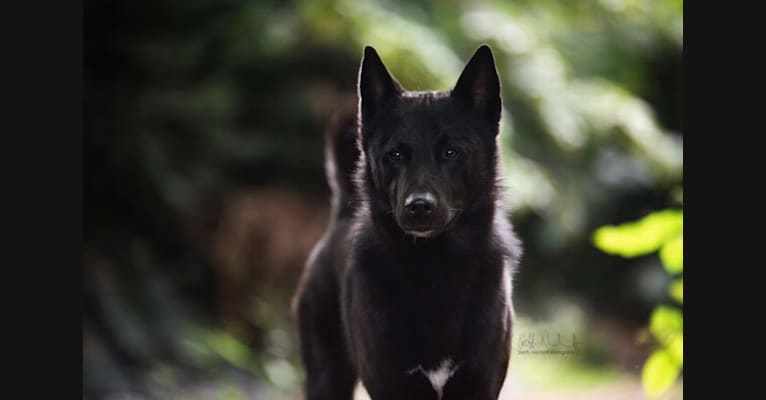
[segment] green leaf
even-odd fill
[[[629,258],[654,252],[661,248],[666,242],[679,236],[683,231],[683,210],[664,210],[649,214],[639,221],[627,223],[616,226],[606,226],[599,228],[594,232],[593,239],[594,245],[606,253],[618,255]],[[677,256],[675,252],[670,255]]]
[[[650,326],[649,328],[653,335],[664,345],[668,345],[674,340],[677,335],[681,335],[683,332],[683,314],[677,309],[665,306],[658,306],[653,311],[650,320]]]
[[[660,253],[661,260],[666,270],[672,275],[681,272],[683,269],[683,235],[681,235],[676,238],[669,241],[662,246]]]
[[[661,349],[654,352],[645,363],[642,372],[642,382],[645,393],[649,396],[657,396],[665,392],[675,381],[679,374],[682,366],[676,362],[671,352],[665,349]]]
[[[683,366],[683,334],[678,334],[674,338],[667,348],[668,352],[673,358],[675,362],[681,366]]]
[[[683,304],[683,278],[679,278],[672,283],[669,289],[669,293],[672,298],[682,304]]]

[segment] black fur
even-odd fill
[[[502,205],[499,183],[497,135],[501,111],[500,87],[490,48],[483,46],[476,51],[451,92],[408,92],[392,77],[373,48],[366,46],[360,70],[358,118],[344,117],[327,132],[328,179],[333,189],[333,215],[330,227],[309,258],[293,307],[299,324],[301,351],[306,370],[306,397],[310,400],[350,400],[358,377],[374,400],[438,399],[437,390],[425,373],[440,367],[445,359],[451,360],[453,374],[442,389],[442,399],[496,399],[504,381],[511,348],[513,309],[510,299],[510,278],[522,252]]]

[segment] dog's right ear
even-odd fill
[[[373,47],[369,46],[365,46],[359,74],[358,89],[358,93],[360,100],[360,105],[361,115],[363,120],[372,118],[380,110],[381,106],[392,98],[401,94],[403,90],[401,86],[389,72]]]
[[[496,69],[493,55],[488,45],[481,45],[476,51],[464,68],[451,94],[455,98],[459,99],[473,111],[495,125],[499,122],[501,114],[501,103],[499,78]]]

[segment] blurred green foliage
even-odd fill
[[[683,212],[679,210],[664,210],[650,214],[638,221],[617,226],[604,226],[595,231],[593,238],[595,246],[608,253],[620,255],[624,257],[634,257],[656,252],[659,248],[659,255],[666,270],[671,276],[682,274],[683,270]],[[650,318],[649,330],[660,346],[650,355],[642,369],[642,380],[646,393],[651,396],[658,396],[667,390],[674,382],[683,368],[683,315],[679,309],[659,304],[653,311]],[[668,291],[671,298],[679,303],[683,304],[683,279],[679,277],[670,286]]]
[[[599,228],[594,235],[595,245],[600,249],[610,254],[614,254],[629,258],[654,252],[659,249],[664,265],[668,268],[668,272],[673,273],[682,267],[682,246],[683,213],[679,210],[666,210],[652,213],[637,222],[622,224],[618,226],[607,226]]]
[[[516,279],[515,300],[520,313],[534,313],[538,305],[562,292],[582,297],[600,312],[623,321],[645,320],[659,299],[650,286],[637,285],[625,266],[635,260],[609,257],[594,250],[589,240],[591,231],[612,221],[634,220],[648,211],[677,206],[682,177],[683,118],[681,112],[683,1],[597,0],[444,1],[300,0],[287,2],[232,0],[85,0],[84,251],[84,379],[87,398],[149,386],[184,386],[161,366],[172,366],[176,374],[238,382],[241,372],[276,390],[293,391],[302,379],[288,304],[304,259],[326,220],[328,190],[323,175],[322,131],[335,111],[354,94],[359,59],[365,43],[375,46],[394,75],[410,90],[450,89],[468,57],[483,42],[492,46],[501,80],[504,105],[501,135],[507,200],[525,248],[524,262]],[[682,268],[682,238],[659,246],[656,232],[617,251],[627,255],[659,250],[663,265],[671,272]],[[681,278],[670,286],[673,298],[682,303],[683,285]],[[606,233],[606,245],[635,227]],[[145,384],[152,371],[159,370],[157,383]],[[248,391],[227,387],[225,397]]]

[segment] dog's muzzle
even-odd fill
[[[430,237],[442,231],[447,222],[445,216],[435,194],[428,192],[415,192],[406,196],[404,200],[403,209],[400,211],[397,219],[400,226],[405,232],[413,236],[420,237]]]

